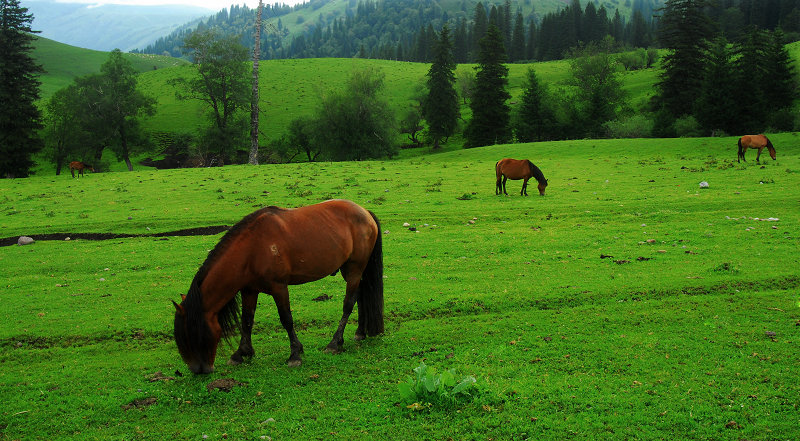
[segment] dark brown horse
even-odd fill
[[[520,160],[505,158],[496,163],[496,194],[507,194],[506,189],[506,183],[507,179],[517,180],[524,179],[521,192],[521,195],[527,195],[527,188],[528,180],[532,177],[536,179],[538,183],[539,195],[544,196],[548,182],[539,168],[530,161],[526,159]]]
[[[338,353],[342,350],[344,329],[354,305],[358,304],[358,326],[355,332],[356,341],[384,332],[383,309],[383,271],[381,230],[375,214],[350,201],[333,200],[295,209],[263,208],[247,216],[229,230],[211,252],[195,276],[187,294],[180,305],[175,303],[174,333],[179,353],[193,373],[209,373],[213,371],[218,344],[221,338],[230,336],[241,329],[241,340],[229,363],[237,364],[254,355],[251,337],[258,294],[262,292],[273,296],[281,323],[288,333],[291,352],[288,363],[291,367],[300,365],[303,348],[295,332],[290,307],[288,286],[315,281],[340,271],[347,284],[342,316],[326,352]],[[241,293],[241,325],[239,317],[237,293]]]
[[[95,173],[95,171],[92,166],[79,161],[70,162],[69,167],[73,178],[75,178],[75,170],[78,170],[80,176],[84,176],[84,169],[88,169]]]
[[[738,152],[737,161],[745,160],[745,153],[748,148],[753,149],[758,149],[757,162],[759,162],[760,154],[765,147],[767,148],[771,158],[774,160],[776,159],[776,152],[770,140],[763,134],[757,135],[745,135],[738,139]]]

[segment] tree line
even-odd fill
[[[573,0],[559,11],[541,14],[534,8],[523,11],[522,5],[530,5],[530,0],[512,3],[507,0],[503,3],[479,2],[473,6],[463,0],[457,10],[447,10],[432,0],[348,0],[344,12],[339,12],[313,15],[326,1],[317,0],[306,5],[292,7],[276,5],[266,7],[267,31],[261,40],[261,59],[353,57],[423,62],[430,62],[437,33],[446,23],[452,32],[454,57],[457,63],[471,63],[477,60],[480,39],[485,35],[489,21],[497,26],[502,35],[508,62],[543,61],[563,58],[568,50],[579,43],[599,42],[607,35],[611,35],[619,48],[645,48],[657,45],[658,9],[664,5],[663,0],[625,0],[624,5],[631,10],[630,15],[622,15],[617,7],[612,11],[595,1]],[[721,0],[704,6],[705,13],[720,24],[727,38],[737,40],[751,27],[767,30],[781,29],[788,41],[800,40],[800,0]],[[224,10],[202,22],[197,28],[216,28],[224,34],[238,35],[244,47],[252,47],[254,41],[253,28],[255,11],[244,6],[232,6],[230,12]],[[194,30],[185,28],[159,40],[141,52],[180,57],[182,40]],[[305,30],[292,36],[283,20],[289,12],[306,11],[313,17],[294,18]]]
[[[431,66],[411,106],[395,116],[384,95],[384,75],[374,69],[353,72],[344,88],[326,93],[312,114],[292,121],[284,135],[262,147],[260,162],[304,160],[361,160],[395,155],[401,132],[415,145],[430,145],[434,150],[454,137],[470,147],[504,143],[590,137],[669,136],[759,132],[766,129],[797,130],[798,78],[784,44],[786,40],[783,30],[745,29],[735,41],[728,38],[709,0],[668,0],[658,12],[657,43],[666,48],[655,96],[645,109],[632,109],[619,79],[628,54],[613,53],[618,43],[611,34],[567,49],[571,75],[565,84],[543,84],[531,68],[519,103],[509,104],[507,63],[509,51],[499,20],[489,13],[485,35],[479,40],[475,66],[458,69],[456,33],[445,22],[435,36],[430,50]],[[32,157],[45,145],[58,173],[68,158],[99,159],[108,147],[132,169],[130,155],[134,147],[168,150],[170,155],[199,158],[201,165],[247,162],[247,110],[250,106],[249,51],[236,37],[210,28],[199,28],[184,39],[181,54],[193,62],[193,74],[172,80],[177,98],[203,101],[209,122],[200,135],[166,134],[156,137],[144,133],[137,120],[154,110],[155,100],[138,90],[134,69],[118,50],[112,51],[98,73],[80,77],[50,97],[43,117],[37,106],[40,68],[31,57],[31,15],[14,0],[0,0],[3,10],[3,67],[0,94],[9,105],[0,109],[0,174],[5,177],[26,176],[33,164]],[[463,104],[469,105],[472,117],[466,121],[459,112]]]

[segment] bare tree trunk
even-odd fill
[[[258,83],[259,77],[258,73],[260,52],[260,43],[263,3],[259,0],[256,22],[255,23],[255,34],[253,64],[252,89],[251,108],[251,146],[249,156],[249,164],[258,165],[258,143],[259,121],[259,96]]]

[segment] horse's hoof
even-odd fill
[[[324,349],[324,353],[331,354],[340,354],[342,351],[343,350],[339,347],[333,346],[328,346]]]
[[[363,334],[356,333],[354,337],[354,340],[357,341],[361,341],[365,339],[367,337]]]
[[[292,367],[292,368],[301,366],[302,364],[302,360],[298,359],[291,359],[287,361],[287,363],[288,367]]]
[[[236,366],[241,364],[243,360],[235,360],[234,358],[230,358],[227,363],[228,365],[232,366]]]

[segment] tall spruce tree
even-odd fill
[[[525,32],[524,28],[523,17],[521,13],[517,13],[510,43],[509,58],[509,62],[518,62],[525,59]]]
[[[710,48],[708,60],[706,67],[702,90],[696,104],[696,118],[703,128],[710,132],[721,130],[728,133],[735,133],[740,123],[735,118],[743,112],[735,112],[731,110],[736,108],[736,84],[732,59],[732,52],[726,39],[721,36],[715,40]]]
[[[541,141],[549,138],[555,122],[555,115],[548,101],[547,94],[547,89],[545,85],[541,84],[533,68],[529,68],[527,72],[527,82],[521,100],[520,106],[515,116],[513,127],[516,137],[519,142],[528,142]]]
[[[31,157],[43,147],[43,142],[38,135],[38,130],[42,127],[40,110],[35,103],[38,99],[40,82],[37,75],[44,70],[35,61],[32,56],[34,36],[30,26],[33,19],[27,8],[21,7],[18,0],[0,0],[0,104],[0,170],[0,177],[27,177],[34,163]]]
[[[502,35],[496,26],[490,25],[486,35],[480,42],[480,48],[474,93],[470,105],[473,115],[467,127],[466,132],[467,147],[475,147],[509,142],[511,138],[511,133],[509,125],[510,117],[510,109],[506,101],[511,97],[506,88],[508,81],[508,68],[503,64],[506,58]]]
[[[659,90],[656,99],[658,107],[674,119],[686,114],[693,114],[692,103],[701,93],[708,48],[715,33],[715,26],[704,12],[704,8],[709,5],[709,0],[667,0],[660,19],[659,40],[662,46],[670,51],[662,58],[663,72],[657,85]]]
[[[423,115],[428,124],[428,135],[433,144],[434,149],[439,148],[440,142],[453,134],[457,127],[459,112],[459,106],[458,95],[455,89],[455,73],[456,65],[453,54],[448,27],[445,23],[441,31],[437,42],[433,50],[433,62],[427,76],[428,94],[423,103]]]

